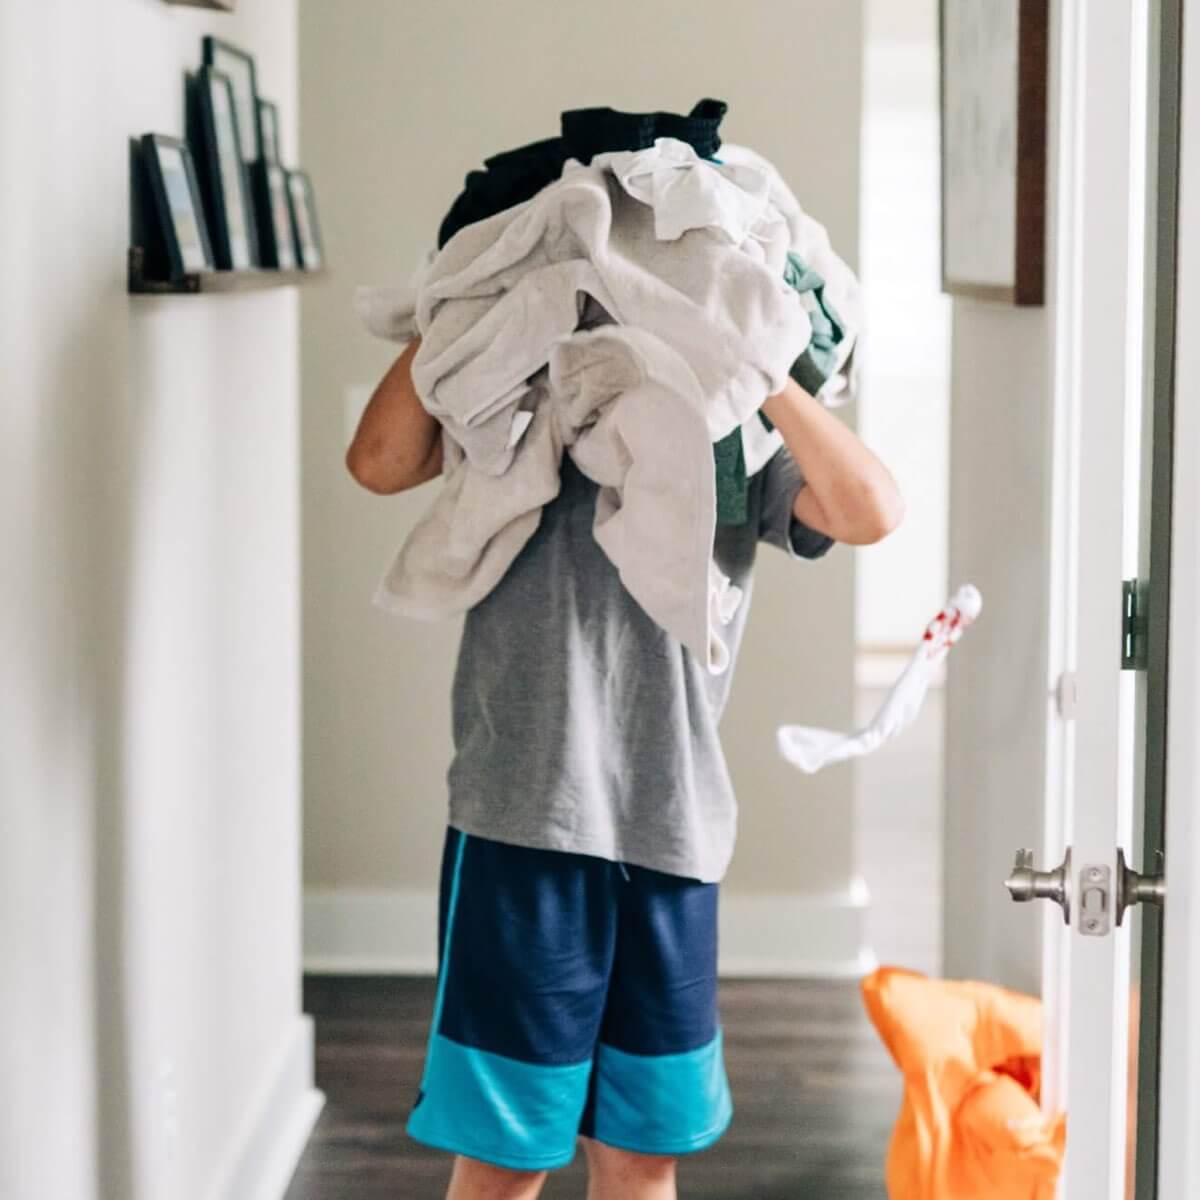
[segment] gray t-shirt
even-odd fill
[[[738,809],[716,728],[727,698],[751,598],[752,567],[760,538],[794,557],[819,558],[833,542],[796,520],[791,507],[804,478],[785,446],[749,481],[747,523],[716,528],[715,563],[745,595],[723,634],[731,655],[730,669],[717,677],[641,610],[592,536],[596,488],[564,454],[561,493],[544,508],[540,525],[497,587],[466,615],[452,695],[455,754],[448,773],[451,825],[469,834],[509,843],[592,855],[706,881],[720,880],[732,856]]]

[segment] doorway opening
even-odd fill
[[[924,628],[960,580],[947,580],[948,542],[950,382],[950,303],[940,290],[939,81],[936,0],[915,0],[902,4],[872,0],[866,5],[863,107],[860,261],[867,306],[867,331],[857,426],[865,441],[890,465],[905,497],[907,514],[902,526],[882,543],[858,550],[856,613],[856,714],[860,723],[869,720],[912,652]],[[866,934],[878,960],[937,975],[942,962],[942,762],[944,694],[940,678],[930,690],[918,720],[900,739],[858,763],[855,828],[857,868],[871,894]]]

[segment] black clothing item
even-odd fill
[[[628,113],[604,107],[569,110],[561,113],[561,135],[493,155],[485,160],[484,169],[469,171],[462,190],[441,223],[437,242],[439,250],[460,229],[532,198],[543,188],[560,177],[564,163],[573,157],[588,165],[595,154],[613,151],[634,151],[652,147],[657,137],[672,137],[689,143],[701,157],[713,157],[721,145],[717,130],[728,106],[724,101],[707,98],[698,102],[687,116],[668,112]]]

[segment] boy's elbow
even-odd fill
[[[362,445],[357,439],[350,445],[345,457],[345,465],[351,476],[361,487],[377,495],[390,495],[405,490],[407,483],[394,467],[384,462],[378,453]]]
[[[868,545],[880,542],[896,530],[904,520],[905,508],[903,497],[893,482],[889,480],[870,489],[863,505],[860,517],[859,544]]]
[[[902,522],[904,515],[904,502],[898,490],[890,479],[877,481],[860,481],[845,492],[837,509],[841,519],[830,523],[836,527],[828,530],[835,540],[848,544],[862,546],[878,543],[891,534]]]

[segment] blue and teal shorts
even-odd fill
[[[645,1154],[677,1155],[706,1148],[725,1132],[732,1115],[717,1008],[717,885],[590,856],[511,845],[448,829],[445,843],[440,888],[438,983],[423,1077],[406,1130],[419,1142],[519,1171],[564,1167],[574,1157],[577,1135]]]

